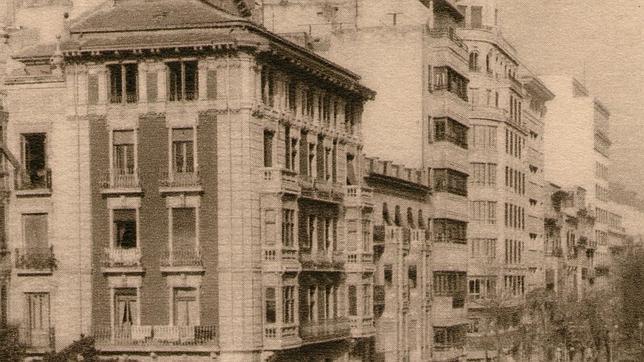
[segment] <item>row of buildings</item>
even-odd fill
[[[0,60],[3,70],[1,127],[3,159],[2,278],[0,305],[3,322],[17,325],[33,359],[64,347],[83,336],[92,336],[103,357],[132,360],[315,361],[487,361],[498,356],[475,342],[487,331],[486,300],[506,297],[509,307],[518,309],[527,291],[542,287],[581,295],[610,273],[610,254],[626,237],[619,212],[608,198],[609,111],[571,77],[539,77],[528,69],[499,31],[499,15],[495,0],[316,1],[178,0],[11,0],[0,9],[6,16]]]

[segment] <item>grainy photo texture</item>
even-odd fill
[[[502,0],[0,0],[0,361],[422,362],[611,362],[644,361],[644,167],[643,124],[644,42],[642,1]]]

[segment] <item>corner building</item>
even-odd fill
[[[361,118],[363,103],[375,94],[361,85],[356,75],[248,21],[253,11],[243,3],[216,5],[197,0],[129,1],[102,5],[69,24],[69,31],[58,44],[43,44],[25,49],[15,56],[25,66],[15,78],[15,99],[9,98],[10,110],[21,105],[17,98],[37,100],[44,87],[54,109],[32,104],[30,119],[61,118],[49,127],[71,127],[75,132],[47,138],[46,148],[59,162],[33,163],[32,181],[47,184],[50,167],[54,186],[50,193],[68,201],[70,194],[62,185],[75,184],[62,178],[77,177],[80,215],[88,215],[79,238],[83,247],[59,256],[59,268],[83,259],[85,288],[85,329],[56,344],[57,351],[84,333],[94,335],[97,349],[105,356],[125,356],[139,360],[184,358],[221,361],[290,360],[301,354],[316,360],[367,360],[373,344],[373,262],[371,204],[359,197],[362,183]],[[16,126],[29,128],[9,132],[17,149],[19,134],[38,153],[44,142],[27,119],[16,115]],[[50,304],[47,321],[53,328],[78,321],[63,309],[75,306]],[[68,214],[55,214],[61,223],[76,225]],[[32,201],[52,207],[42,196]],[[73,166],[84,172],[69,173],[65,168]],[[61,93],[65,102],[52,102]]]
[[[432,360],[441,361],[464,360],[465,333],[467,329],[467,269],[468,177],[470,170],[468,155],[469,108],[468,101],[468,48],[454,30],[464,17],[453,1],[340,1],[332,7],[306,0],[284,2],[267,0],[259,17],[267,28],[279,33],[287,33],[313,45],[317,52],[355,71],[362,76],[365,84],[378,92],[378,99],[365,105],[364,116],[370,120],[363,125],[364,150],[367,155],[429,172],[432,190],[433,213],[430,227],[433,240],[431,259],[434,280],[433,303],[431,311],[434,341]]]

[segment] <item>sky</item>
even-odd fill
[[[608,107],[611,113],[612,164],[611,169],[611,181],[618,181],[644,197],[644,116],[644,0],[498,0],[500,17],[503,34],[518,50],[520,59],[538,74],[568,74],[574,76],[585,84],[589,91]]]

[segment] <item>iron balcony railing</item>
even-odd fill
[[[186,172],[180,172],[174,171],[170,172],[165,168],[161,170],[159,183],[161,187],[176,188],[184,188],[197,187],[201,186],[201,180],[199,171],[197,170]]]
[[[21,172],[16,180],[16,190],[27,190],[48,189],[52,189],[52,174],[51,169],[45,168],[46,169],[33,170],[29,170]]]
[[[185,248],[174,248],[165,252],[161,259],[161,266],[170,267],[200,267],[203,265],[202,258],[200,250],[194,247],[187,247]]]
[[[182,326],[160,325],[125,325],[127,326],[107,327],[95,327],[93,335],[95,342],[99,349],[103,345],[130,346],[130,345],[143,346],[183,346],[206,345],[218,345],[217,338],[216,326]]]
[[[125,189],[140,188],[140,182],[138,172],[138,170],[134,168],[113,168],[104,175],[101,181],[101,187],[104,189]]]
[[[141,265],[141,250],[137,248],[106,248],[104,252],[105,256],[103,263],[105,267],[136,267]]]
[[[15,265],[17,269],[40,270],[40,271],[49,270],[53,270],[56,266],[56,260],[54,256],[53,246],[48,247],[39,247],[17,248],[15,251]]]

